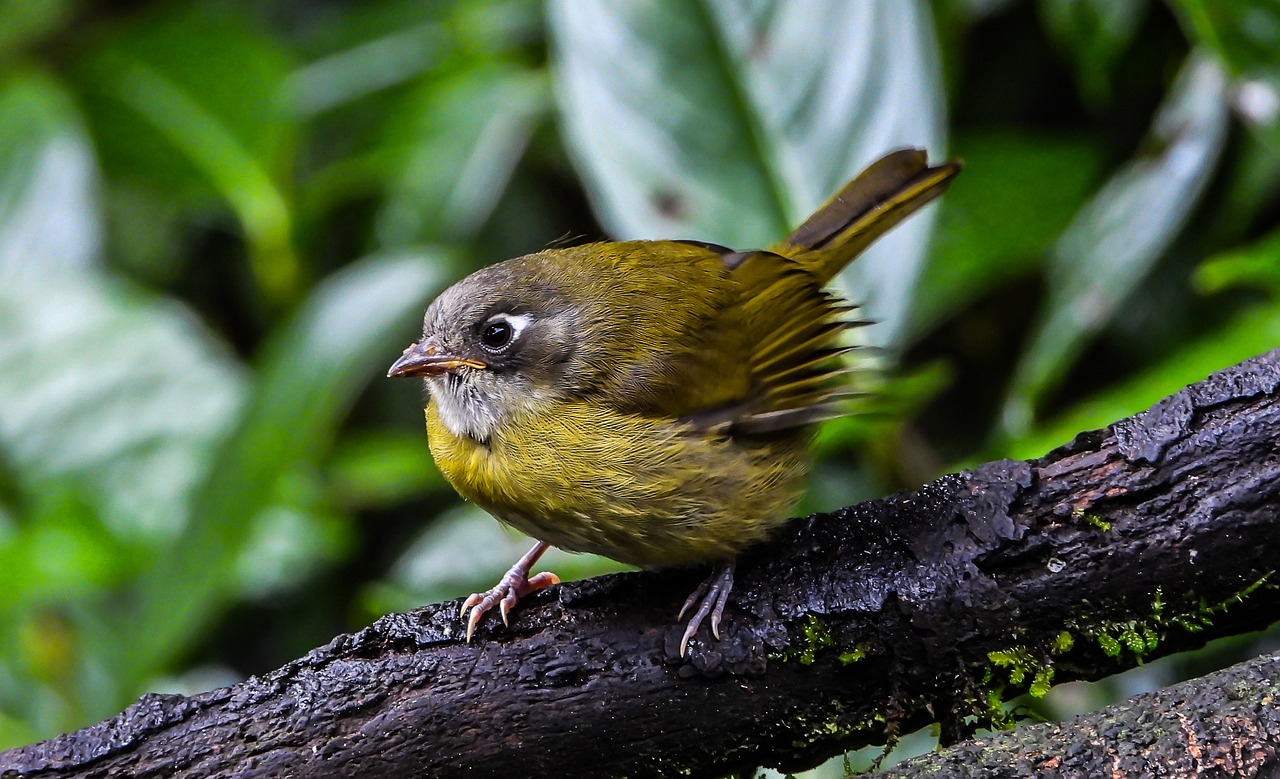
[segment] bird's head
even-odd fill
[[[562,291],[563,287],[535,254],[480,269],[443,292],[426,310],[422,339],[410,345],[388,371],[390,377],[422,377],[443,423],[455,435],[486,442],[497,428],[518,414],[543,410],[572,394],[579,338],[577,309]]]

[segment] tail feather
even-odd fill
[[[939,196],[963,166],[959,161],[946,162],[936,166],[928,166],[926,151],[917,149],[903,149],[889,154],[874,163],[848,184],[783,241],[771,248],[773,252],[793,258],[823,285],[879,237],[910,215]]]
[[[839,339],[844,330],[867,323],[843,318],[856,309],[821,290],[828,280],[874,240],[941,193],[961,167],[957,161],[930,167],[922,150],[895,151],[869,167],[784,240],[769,250],[737,253],[719,251],[742,293],[732,313],[733,332],[746,332],[746,343],[754,345],[747,362],[751,394],[739,402],[686,416],[686,421],[699,429],[748,436],[769,436],[848,413],[844,380],[851,369],[838,361],[845,350]]]

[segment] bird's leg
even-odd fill
[[[520,598],[560,582],[555,573],[543,572],[530,578],[529,574],[532,567],[549,547],[547,543],[539,541],[532,549],[523,556],[506,572],[497,585],[485,593],[473,593],[462,604],[459,617],[466,618],[467,628],[466,639],[470,641],[475,628],[484,615],[496,605],[500,605],[500,612],[505,626],[509,624],[508,615]]]
[[[712,634],[718,641],[720,637],[718,629],[727,600],[733,586],[734,570],[734,561],[723,564],[713,571],[711,575],[698,586],[685,602],[677,618],[682,619],[686,613],[697,604],[697,609],[689,620],[680,645],[680,656],[685,656],[689,642],[697,632],[703,620],[709,613]]]

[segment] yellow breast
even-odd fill
[[[786,518],[801,493],[806,466],[804,435],[747,444],[725,437],[693,432],[677,424],[592,406],[585,402],[568,402],[534,415],[513,418],[499,428],[486,443],[453,435],[440,419],[433,402],[426,409],[430,447],[438,467],[458,492],[501,520],[534,537],[570,551],[594,552],[641,567],[682,566],[727,559],[764,537]]]

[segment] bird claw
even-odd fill
[[[686,600],[678,616],[678,620],[683,619],[685,614],[697,604],[697,609],[689,620],[680,644],[680,656],[684,657],[687,653],[688,644],[697,632],[703,620],[709,615],[711,631],[716,640],[720,640],[719,627],[728,598],[733,586],[734,563],[727,563],[714,571],[707,579],[702,582]]]
[[[467,627],[466,639],[469,644],[476,627],[487,612],[498,606],[501,617],[505,626],[509,626],[509,614],[521,598],[532,593],[559,583],[559,579],[554,573],[542,572],[530,578],[527,569],[518,564],[503,576],[497,585],[484,593],[473,593],[462,604],[459,615],[459,619],[465,619]]]

